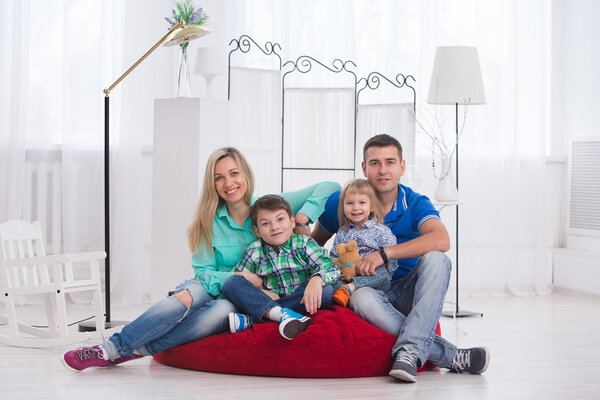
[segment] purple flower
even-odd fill
[[[169,24],[171,28],[177,23],[177,22],[167,17],[165,17],[165,19]]]

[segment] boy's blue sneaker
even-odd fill
[[[229,325],[231,333],[235,333],[240,332],[251,327],[252,323],[250,316],[243,314],[233,313],[229,313]]]
[[[304,332],[307,328],[311,321],[311,318],[297,313],[290,309],[286,308],[281,308],[282,316],[280,320],[279,329],[280,334],[286,339],[291,340],[296,337],[299,333]]]

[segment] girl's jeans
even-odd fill
[[[223,295],[239,308],[243,312],[249,315],[254,323],[263,321],[262,317],[264,313],[276,306],[287,308],[304,315],[306,311],[304,304],[300,304],[306,288],[306,284],[299,287],[291,294],[275,301],[259,289],[255,287],[247,280],[243,276],[235,275],[226,280],[223,286]],[[321,308],[329,308],[332,304],[333,287],[330,285],[324,285],[322,295]]]
[[[357,275],[351,279],[355,284],[357,289],[363,287],[368,287],[386,292],[390,289],[390,274],[385,266],[381,266],[376,269],[375,275],[366,276],[361,276]],[[334,291],[341,287],[346,282],[340,279],[336,281],[333,285]]]
[[[189,309],[175,296],[170,296],[156,303],[141,315],[122,329],[120,333],[115,333],[105,342],[104,347],[108,355],[112,359],[132,354],[135,350],[136,354],[147,355],[152,355],[167,349],[228,330],[228,313],[237,311],[231,303],[224,299],[215,299],[208,294],[200,282],[190,280],[180,284],[176,289],[176,293],[186,289],[192,297],[192,303]]]
[[[447,256],[440,252],[428,252],[422,256],[417,264],[409,274],[392,282],[390,289],[387,293],[367,287],[355,290],[352,295],[348,306],[363,319],[398,338],[392,350],[392,358],[402,348],[416,355],[422,366],[427,359],[440,367],[449,367],[456,352],[456,347],[444,339],[433,333],[436,327],[440,317],[446,292],[449,284],[451,269],[451,263]]]

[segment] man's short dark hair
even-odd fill
[[[391,136],[386,134],[380,134],[372,137],[364,144],[363,149],[363,161],[366,162],[366,156],[367,150],[371,147],[380,147],[393,146],[397,148],[399,156],[399,160],[402,161],[402,147],[398,140]]]
[[[264,210],[273,211],[282,210],[286,211],[289,216],[292,217],[293,213],[291,208],[288,202],[282,197],[278,195],[272,194],[267,194],[257,199],[250,209],[250,216],[253,226],[257,227],[257,215],[259,210]]]

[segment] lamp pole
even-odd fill
[[[110,164],[109,160],[110,148],[110,120],[109,116],[110,106],[110,94],[113,89],[153,52],[162,44],[167,40],[167,45],[172,45],[184,43],[209,33],[209,31],[197,25],[185,25],[184,21],[180,20],[157,42],[145,53],[111,85],[107,88],[103,90],[104,96],[104,208],[105,250],[106,254],[105,265],[105,328],[108,329],[113,327],[127,324],[127,321],[111,321],[111,314],[110,285],[110,262],[111,258],[110,243]],[[82,332],[95,330],[95,323],[86,321],[79,324],[78,330]]]

